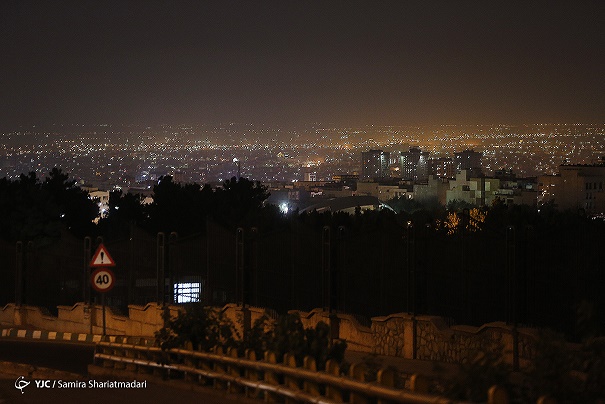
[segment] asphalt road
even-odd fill
[[[14,403],[21,404],[46,404],[50,403],[75,404],[123,404],[152,403],[164,404],[169,403],[190,404],[205,404],[262,403],[262,400],[253,400],[209,388],[199,389],[195,391],[184,388],[178,388],[148,381],[145,389],[103,389],[81,388],[36,388],[34,379],[27,387],[23,388],[23,393],[15,387],[16,377],[0,374],[0,404]],[[142,380],[140,374],[137,380]]]
[[[0,341],[0,361],[4,361],[22,363],[64,371],[83,375],[87,375],[87,365],[93,363],[94,351],[94,344],[72,343],[49,341],[7,339],[3,338]]]

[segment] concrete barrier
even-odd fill
[[[0,312],[0,325],[7,327],[74,333],[103,334],[103,308],[99,305],[93,305],[89,306],[83,303],[77,303],[72,306],[58,306],[58,316],[52,316],[38,307],[25,305],[17,306],[11,303],[6,305]],[[112,335],[125,335],[145,337],[153,337],[155,332],[163,326],[163,307],[155,303],[150,303],[145,306],[129,305],[129,316],[116,315],[109,307],[105,308],[106,333]],[[172,316],[176,316],[180,309],[177,305],[168,307]]]

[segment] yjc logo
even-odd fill
[[[39,388],[50,388],[54,387],[54,383],[51,382],[51,380],[35,380],[36,387]]]
[[[24,392],[23,389],[29,385],[30,383],[30,382],[25,380],[24,376],[19,376],[15,382],[15,388],[19,389],[23,395]]]

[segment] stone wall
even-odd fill
[[[502,352],[505,362],[513,364],[514,335],[516,331],[519,363],[521,367],[527,366],[533,357],[537,330],[521,328],[516,330],[511,326],[501,322],[488,323],[478,327],[460,325],[449,327],[440,317],[432,316],[412,316],[404,313],[381,317],[372,318],[372,330],[374,337],[374,347],[373,352],[377,354],[453,363],[461,363],[465,361],[478,350]]]
[[[251,327],[258,319],[267,314],[267,310],[263,308],[247,306],[245,309],[235,304],[226,304],[221,310],[224,316],[230,320],[234,324],[236,331],[240,336],[240,337],[244,335],[244,327]]]
[[[145,336],[153,336],[156,331],[163,327],[163,308],[155,303],[149,303],[145,306],[129,305],[129,316],[125,319],[128,319],[124,327],[130,331],[126,335],[147,337]],[[171,306],[167,306],[171,317],[176,317],[181,309],[179,306]],[[117,319],[122,316],[114,316]]]
[[[419,320],[417,323],[417,358],[419,359],[458,363],[463,362],[475,352],[479,350],[502,350],[506,357],[508,352],[512,353],[512,338],[504,338],[512,335],[509,329],[502,330],[502,324],[485,325],[479,329],[475,327],[454,327],[447,329],[437,329],[433,322]],[[512,357],[508,360],[512,363]]]
[[[373,352],[375,344],[375,338],[372,329],[361,325],[352,315],[344,314],[334,314],[330,315],[321,309],[314,309],[308,312],[294,310],[289,312],[300,316],[304,328],[315,328],[319,322],[323,322],[331,326],[334,332],[333,337],[343,340],[347,342],[347,349],[362,352]]]
[[[412,336],[406,326],[411,319],[405,314],[395,314],[385,317],[373,318],[371,330],[374,338],[373,353],[380,355],[398,356],[403,357],[409,357],[405,353],[405,348],[409,346],[412,342]],[[407,336],[408,341],[405,340]]]
[[[0,309],[0,325],[11,325],[15,324],[15,305],[11,303],[12,304],[8,304]]]
[[[380,355],[453,363],[461,363],[478,350],[487,350],[502,351],[506,363],[513,363],[513,328],[501,322],[488,323],[480,327],[464,326],[455,326],[449,327],[441,317],[433,316],[412,316],[406,313],[399,313],[381,317],[372,318],[371,328],[360,325],[352,316],[345,314],[329,314],[319,309],[315,309],[309,312],[291,311],[300,315],[305,328],[314,327],[321,320],[337,329],[337,338],[346,341],[350,350],[354,351],[369,352]],[[519,358],[520,367],[527,366],[533,355],[537,331],[532,329],[517,329]]]
[[[331,326],[333,337],[347,342],[348,350],[392,356],[453,363],[463,362],[476,350],[498,350],[502,352],[506,361],[512,364],[515,329],[501,322],[486,324],[480,327],[462,326],[448,326],[442,318],[434,316],[414,316],[404,313],[372,318],[371,328],[361,325],[351,314],[330,314],[320,309],[315,309],[308,312],[298,311],[289,312],[299,314],[304,328],[314,328],[321,321]],[[79,303],[73,306],[59,306],[57,318],[35,307],[7,305],[0,310],[0,324],[4,326],[63,332],[102,334],[102,307]],[[143,306],[129,305],[129,316],[119,316],[106,307],[106,329],[108,335],[125,335],[141,337],[153,337],[155,332],[163,326],[162,307],[154,303]],[[267,312],[264,308],[248,307],[244,310],[235,304],[229,304],[220,309],[235,325],[238,332],[242,337],[244,325],[250,326]],[[534,355],[537,330],[521,328],[517,330],[517,345],[520,367],[526,366]],[[178,306],[169,306],[171,316],[175,317],[182,308]]]

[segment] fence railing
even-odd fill
[[[283,362],[278,364],[274,352],[265,352],[263,360],[257,360],[254,350],[247,350],[244,358],[239,357],[236,349],[230,349],[225,354],[221,347],[215,347],[211,353],[180,349],[163,350],[157,347],[102,342],[97,345],[95,356],[95,364],[100,366],[165,377],[181,377],[191,382],[205,385],[210,383],[216,388],[228,390],[233,393],[241,393],[249,397],[262,398],[267,402],[284,401],[288,402],[331,403],[347,402],[352,403],[410,403],[415,404],[436,403],[462,403],[445,397],[428,394],[429,380],[421,376],[413,375],[410,379],[409,390],[395,388],[395,371],[391,369],[382,369],[378,371],[375,383],[366,381],[367,367],[364,363],[351,365],[348,377],[342,376],[337,362],[328,360],[324,371],[317,371],[315,360],[309,356],[305,358],[303,367],[297,367],[295,356],[288,354],[284,355]],[[508,396],[505,390],[494,385],[488,392],[488,403],[509,404]]]

